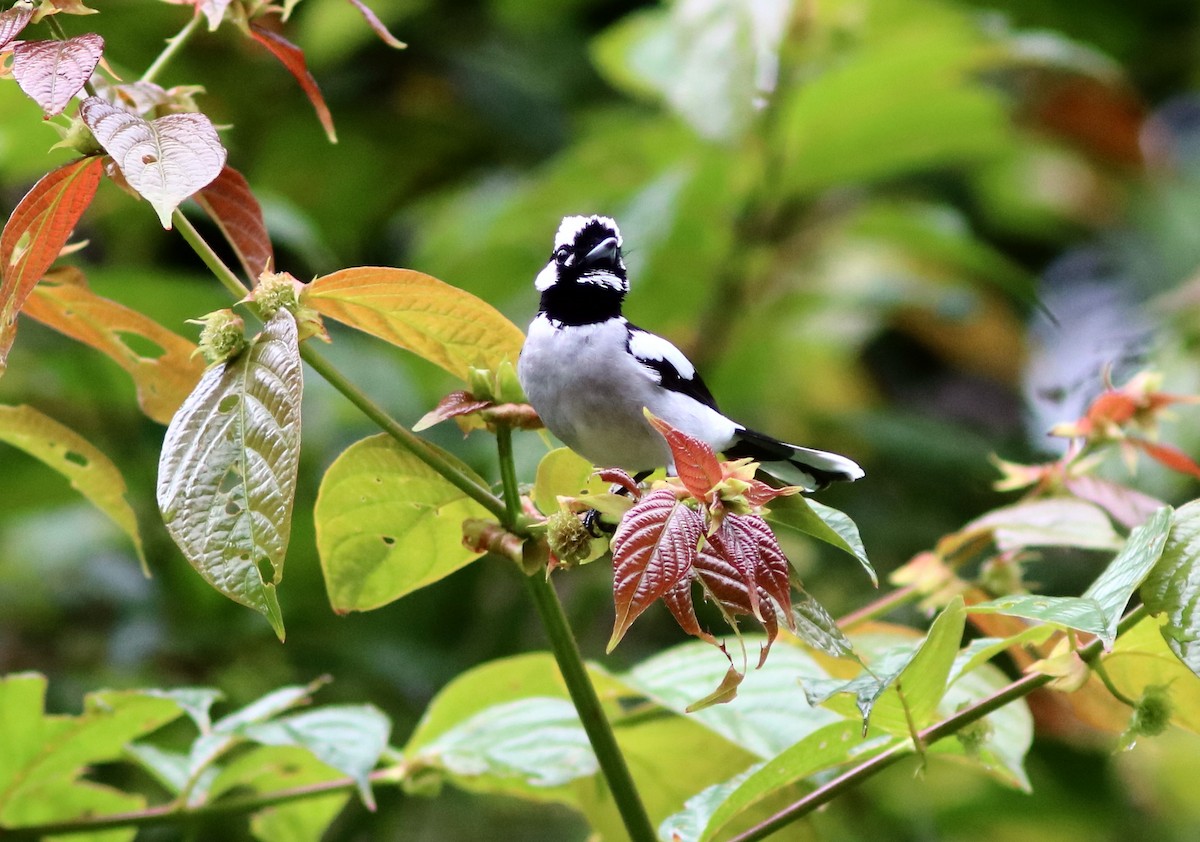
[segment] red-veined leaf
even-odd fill
[[[18,204],[0,236],[0,372],[2,372],[15,335],[17,316],[32,289],[53,263],[95,194],[101,175],[101,157],[90,157],[71,162],[44,176]]]
[[[280,35],[252,23],[250,27],[252,37],[274,55],[295,78],[312,104],[330,142],[336,143],[337,139],[332,117],[315,79],[309,71],[303,51]]]
[[[688,634],[716,646],[717,642],[715,637],[701,628],[695,613],[692,595],[693,582],[693,575],[688,575],[662,596],[663,602],[669,610],[683,631]]]
[[[710,446],[699,439],[674,428],[668,423],[646,410],[646,416],[651,424],[665,439],[672,453],[677,475],[692,496],[699,500],[704,500],[712,489],[723,479],[721,466]]]
[[[97,295],[88,288],[77,270],[70,269],[62,272],[56,270],[37,286],[25,305],[24,313],[62,333],[105,353],[121,366],[134,380],[140,406],[147,416],[166,425],[198,382],[204,368],[203,360],[193,355],[196,345],[139,312]]]
[[[359,11],[372,29],[385,44],[396,49],[404,49],[408,45],[394,37],[371,9],[361,0],[349,0]]]
[[[689,575],[703,529],[703,522],[700,514],[677,499],[673,491],[661,489],[647,494],[621,519],[610,544],[614,567],[614,598],[616,617],[613,633],[608,646],[609,652],[615,647],[631,624],[648,606],[668,592]]]
[[[13,6],[0,14],[0,50],[14,39],[25,27],[29,22],[34,12],[35,4],[27,0],[19,0]]]
[[[274,260],[272,244],[264,222],[261,206],[241,173],[226,164],[215,179],[192,197],[218,226],[236,254],[252,285],[262,273],[273,268]]]
[[[1167,445],[1157,444],[1140,438],[1128,438],[1130,442],[1158,462],[1171,470],[1200,478],[1200,466],[1188,456],[1177,449]]]
[[[73,37],[65,41],[25,41],[14,44],[12,72],[21,89],[42,108],[47,118],[61,113],[90,78],[103,53],[104,41],[99,34],[89,33]]]
[[[774,599],[785,616],[789,616],[791,606],[789,572],[789,564],[772,531],[762,518],[754,515],[730,515],[725,517],[717,530],[706,537],[706,546],[700,550],[701,555],[714,554],[734,569],[743,581],[750,611],[760,622],[766,622],[766,617],[774,613],[773,609],[763,612],[759,603],[760,590]]]
[[[716,554],[707,545],[702,548],[694,564],[694,575],[700,581],[708,596],[716,601],[730,627],[738,634],[736,618],[742,615],[754,615],[753,604],[769,601],[770,595],[761,586],[757,586],[753,598],[739,571],[724,558]],[[767,638],[766,644],[760,652],[759,665],[764,663],[778,631],[778,623],[774,611],[764,611],[761,621]]]
[[[444,397],[434,409],[424,415],[413,427],[414,432],[420,432],[448,419],[471,414],[489,406],[493,402],[486,400],[478,400],[469,391],[462,390],[451,393]]]
[[[223,169],[227,154],[211,121],[200,113],[170,113],[151,122],[97,97],[88,97],[80,107],[80,117],[115,163],[129,186],[153,206],[164,228],[171,228],[171,215],[180,203],[215,180]]]

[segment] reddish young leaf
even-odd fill
[[[619,468],[607,468],[596,471],[596,474],[602,481],[619,486],[626,490],[634,500],[640,499],[642,493],[638,486],[636,480],[625,471]]]
[[[760,591],[772,597],[785,613],[790,611],[790,585],[788,575],[788,562],[770,528],[762,518],[754,515],[729,515],[722,522],[719,528],[706,538],[707,545],[699,552],[713,554],[734,570],[744,583],[750,613],[763,623],[768,615],[773,614],[772,608],[765,615],[759,603]]]
[[[315,79],[309,71],[303,51],[280,35],[252,23],[250,27],[252,37],[272,53],[296,79],[312,104],[331,144],[336,143],[337,139],[332,117]]]
[[[1129,437],[1128,441],[1146,453],[1161,464],[1174,471],[1200,478],[1200,466],[1184,453],[1175,448],[1166,445],[1156,444],[1143,439]]]
[[[14,39],[25,27],[29,22],[35,10],[35,4],[27,0],[21,0],[0,14],[0,50]]]
[[[408,45],[393,36],[372,10],[365,5],[361,0],[349,0],[359,11],[372,29],[385,44],[396,49],[404,49]]]
[[[274,260],[272,244],[264,222],[261,206],[241,173],[226,164],[215,179],[192,197],[218,226],[236,254],[252,285],[262,273],[273,268]]]
[[[469,391],[461,390],[450,393],[444,397],[434,409],[424,415],[413,427],[413,431],[420,432],[445,420],[477,412],[491,405],[491,401],[476,399]]]
[[[753,598],[740,574],[727,560],[716,554],[707,545],[701,549],[694,566],[694,575],[700,581],[706,592],[720,607],[725,618],[736,631],[736,617],[754,614],[752,604],[768,602],[770,595],[761,586],[757,586]],[[767,645],[760,654],[760,666],[765,660],[770,647],[778,631],[778,623],[774,610],[762,612],[761,622],[767,637]]]
[[[703,526],[701,515],[677,499],[673,491],[662,489],[648,494],[627,512],[616,529],[610,544],[614,567],[614,597],[616,620],[607,651],[614,648],[634,620],[651,604],[687,578],[696,557]]]
[[[695,613],[692,594],[695,572],[684,578],[674,587],[665,593],[662,598],[664,603],[684,632],[716,646],[717,641],[715,637],[701,628]]]
[[[79,219],[90,203],[99,184],[102,166],[100,157],[90,157],[71,162],[43,177],[18,204],[0,236],[0,372],[3,369],[16,332],[16,318],[30,292],[56,259]]]
[[[25,41],[14,44],[12,72],[21,89],[42,108],[47,118],[61,113],[90,78],[102,55],[104,46],[103,38],[99,34],[87,33],[62,41]]]
[[[205,367],[202,359],[194,354],[194,344],[139,312],[97,295],[88,288],[78,270],[54,270],[36,288],[25,304],[24,313],[56,330],[109,356],[131,376],[136,386],[139,405],[147,416],[166,425],[199,381]]]
[[[721,465],[712,449],[707,443],[676,429],[666,422],[647,411],[646,416],[651,424],[665,439],[672,453],[677,475],[692,496],[699,500],[705,500],[713,487],[723,480]]]

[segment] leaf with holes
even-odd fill
[[[42,108],[47,118],[61,113],[90,78],[103,53],[104,41],[99,34],[89,33],[70,38],[64,41],[31,41],[19,42],[13,46],[12,73],[21,89]]]
[[[667,488],[648,493],[626,513],[617,527],[610,544],[614,565],[613,587],[616,619],[607,650],[614,648],[632,623],[649,605],[666,594],[689,576],[703,530],[703,522],[700,513],[684,504]]]
[[[250,24],[250,35],[276,57],[297,81],[312,104],[330,142],[337,143],[337,138],[331,114],[315,79],[308,69],[304,53],[300,48],[277,33],[254,24]]]
[[[317,548],[330,602],[337,612],[372,610],[443,578],[481,555],[463,546],[462,522],[469,518],[487,518],[488,513],[459,489],[384,433],[351,444],[332,464],[322,479],[314,513]]]
[[[203,361],[193,355],[197,346],[137,311],[97,295],[89,289],[78,270],[73,269],[55,270],[35,289],[25,306],[25,314],[70,337],[86,344],[109,356],[132,377],[137,389],[138,403],[147,416],[166,425],[199,381],[204,369]]]
[[[237,256],[252,285],[262,273],[273,268],[274,260],[272,244],[266,228],[261,207],[244,177],[235,169],[226,165],[215,179],[192,197],[217,225]]]
[[[205,115],[197,113],[169,114],[148,122],[139,116],[97,97],[88,97],[80,107],[80,117],[113,160],[130,187],[152,205],[165,229],[171,228],[171,215],[178,205],[218,177],[223,169],[227,154],[213,125]]]
[[[645,414],[650,423],[665,439],[670,449],[678,477],[690,494],[698,500],[704,501],[715,486],[721,482],[724,476],[721,465],[711,447],[705,442],[674,427],[645,410]]]
[[[1192,501],[1176,510],[1170,533],[1160,558],[1141,588],[1142,597],[1151,614],[1164,614],[1167,620],[1160,630],[1170,649],[1194,673],[1200,675],[1200,555],[1200,501]]]
[[[144,558],[135,513],[126,499],[126,485],[119,471],[106,455],[71,429],[28,406],[0,406],[0,440],[27,452],[66,477],[72,486],[104,513],[132,540],[139,558]]]
[[[524,340],[522,331],[490,305],[474,295],[419,272],[385,267],[355,267],[317,278],[305,287],[301,302],[322,314],[406,349],[441,367],[466,382],[471,367],[497,370],[502,360],[516,361]]]
[[[29,0],[19,0],[13,6],[0,14],[0,50],[16,38],[30,21],[35,9],[35,4]]]
[[[208,582],[225,595],[264,614],[281,640],[285,634],[275,589],[281,577],[290,531],[300,445],[300,414],[302,376],[295,319],[287,309],[280,309],[246,351],[229,361],[210,368],[169,424],[160,458],[157,497],[167,528],[186,558]]]
[[[102,173],[102,158],[92,156],[69,163],[44,176],[18,204],[0,236],[0,374],[3,370],[16,333],[16,319],[30,292],[50,267],[67,241],[76,224],[94,197]]]

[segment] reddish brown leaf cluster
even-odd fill
[[[753,616],[773,640],[780,617],[792,628],[789,564],[773,532],[761,515],[761,506],[778,495],[796,493],[796,488],[775,489],[753,479],[754,464],[743,461],[721,463],[707,444],[676,429],[660,419],[648,416],[670,445],[678,475],[643,495],[623,472],[608,470],[600,476],[625,488],[637,500],[621,520],[612,539],[616,620],[609,650],[618,643],[634,620],[655,601],[661,598],[684,631],[716,645],[715,637],[701,628],[694,609],[693,588],[698,582],[704,597],[715,604],[736,632],[738,616]]]

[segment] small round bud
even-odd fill
[[[956,732],[955,736],[968,757],[977,757],[993,734],[992,724],[986,719],[980,719]]]
[[[289,273],[283,272],[279,273],[265,272],[260,276],[251,296],[257,305],[264,319],[269,319],[281,308],[289,309],[294,313],[299,307],[299,295],[303,285]]]
[[[1166,685],[1151,685],[1146,688],[1136,705],[1129,726],[1129,731],[1141,736],[1158,736],[1169,726],[1173,713],[1173,704]]]
[[[202,328],[198,350],[210,364],[223,362],[237,355],[246,347],[247,341],[245,336],[243,319],[231,310],[223,309],[208,314],[200,319],[190,321],[195,324],[202,324]]]
[[[547,540],[551,551],[558,560],[561,566],[573,566],[590,560],[592,536],[580,517],[572,512],[559,510],[547,519]]]

